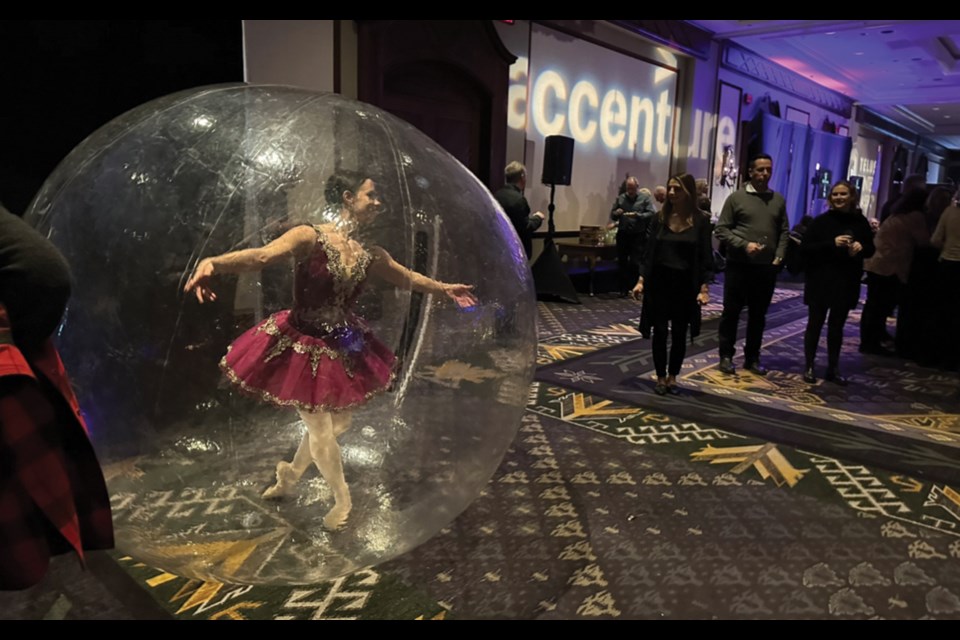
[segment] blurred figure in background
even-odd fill
[[[523,194],[526,184],[526,168],[521,162],[513,161],[505,167],[505,185],[495,193],[494,197],[504,210],[518,234],[528,259],[532,256],[532,240],[533,234],[540,226],[545,218],[544,214],[538,211],[532,214],[529,204]]]
[[[926,177],[922,174],[912,174],[904,179],[901,189],[893,193],[881,209],[877,217],[881,224],[890,216],[897,203],[905,196],[913,190],[926,190]]]
[[[643,193],[636,178],[631,176],[626,179],[626,191],[618,196],[611,210],[610,217],[612,221],[617,223],[617,232],[616,239],[619,274],[619,285],[621,297],[626,297],[637,279],[641,252],[647,240],[651,222],[656,213],[651,196]]]
[[[939,249],[939,273],[940,289],[936,296],[942,303],[938,317],[941,321],[935,336],[943,349],[941,362],[945,368],[956,371],[960,365],[960,207],[955,202],[946,208],[940,217],[930,242]],[[960,190],[956,194],[960,198]]]
[[[868,292],[860,324],[861,343],[860,352],[881,355],[894,355],[883,343],[886,337],[886,320],[899,305],[896,339],[897,351],[902,353],[909,342],[909,311],[905,314],[902,305],[905,299],[904,291],[909,280],[914,251],[917,247],[929,245],[929,236],[923,211],[926,195],[923,190],[914,189],[901,198],[888,218],[880,226],[874,238],[876,253],[863,264],[867,275]]]
[[[904,355],[910,357],[923,366],[937,366],[941,361],[943,355],[939,332],[942,321],[938,316],[944,284],[941,280],[939,269],[939,250],[931,245],[917,247],[914,253],[904,305],[908,315],[908,330],[909,344],[905,345]],[[923,209],[928,234],[933,233],[943,212],[951,202],[953,191],[944,187],[934,187],[930,191]]]
[[[655,206],[658,212],[661,209],[665,202],[667,197],[667,188],[662,185],[657,185],[654,189],[652,194],[655,201]]]

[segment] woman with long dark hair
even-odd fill
[[[811,384],[816,382],[815,357],[823,325],[827,323],[827,343],[828,365],[824,379],[843,386],[848,383],[839,371],[839,360],[845,323],[850,310],[858,304],[864,259],[874,254],[873,234],[870,225],[857,206],[859,197],[857,191],[849,182],[842,180],[832,186],[829,198],[831,209],[812,220],[804,233],[800,246],[804,260],[805,277],[804,300],[809,312],[804,338],[805,366],[804,381]]]
[[[657,377],[656,394],[677,393],[676,380],[685,357],[687,331],[689,326],[692,338],[699,334],[700,306],[709,302],[708,286],[713,274],[710,218],[697,208],[695,177],[685,173],[671,178],[667,185],[667,200],[654,221],[642,256],[639,279],[633,290],[633,297],[644,299],[640,330],[646,336],[653,329],[652,348]],[[667,331],[673,332],[668,361],[667,349]]]

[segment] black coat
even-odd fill
[[[653,199],[644,193],[638,192],[632,200],[626,193],[619,194],[611,210],[610,219],[618,223],[617,230],[617,236],[630,236],[639,235],[644,243],[648,238],[647,234],[653,219],[658,215],[653,203]],[[623,210],[624,214],[617,213],[618,210]]]
[[[528,202],[518,187],[511,184],[507,184],[495,193],[494,197],[503,209],[517,232],[528,258],[532,255],[532,243],[533,233],[538,229],[542,222],[540,217],[531,215],[531,210]]]
[[[859,299],[864,260],[874,254],[873,232],[867,219],[857,210],[846,212],[831,209],[814,219],[804,233],[800,247],[803,254],[805,278],[804,301],[808,306],[812,303],[837,307],[855,308]],[[850,256],[846,247],[837,247],[834,240],[838,235],[851,235],[864,248],[857,256]]]
[[[674,295],[689,296],[690,312],[689,327],[691,341],[700,334],[701,310],[697,298],[701,285],[708,283],[712,280],[714,268],[712,242],[712,226],[707,214],[694,215],[693,225],[697,235],[697,249],[694,253],[689,290],[677,291]],[[650,283],[657,277],[657,265],[655,260],[658,245],[663,227],[658,215],[653,220],[648,239],[643,251],[640,268],[640,275],[644,277],[644,298],[639,329],[644,338],[649,337],[655,309],[661,302],[656,295],[651,295]]]

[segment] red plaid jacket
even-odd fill
[[[51,555],[74,550],[82,560],[84,550],[113,548],[113,531],[108,492],[62,362],[51,341],[25,355],[13,343],[6,309],[0,303],[0,589],[22,589],[36,584],[45,575]]]

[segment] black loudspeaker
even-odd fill
[[[545,137],[542,183],[549,185],[571,185],[574,144],[574,139],[566,136],[554,135]]]

